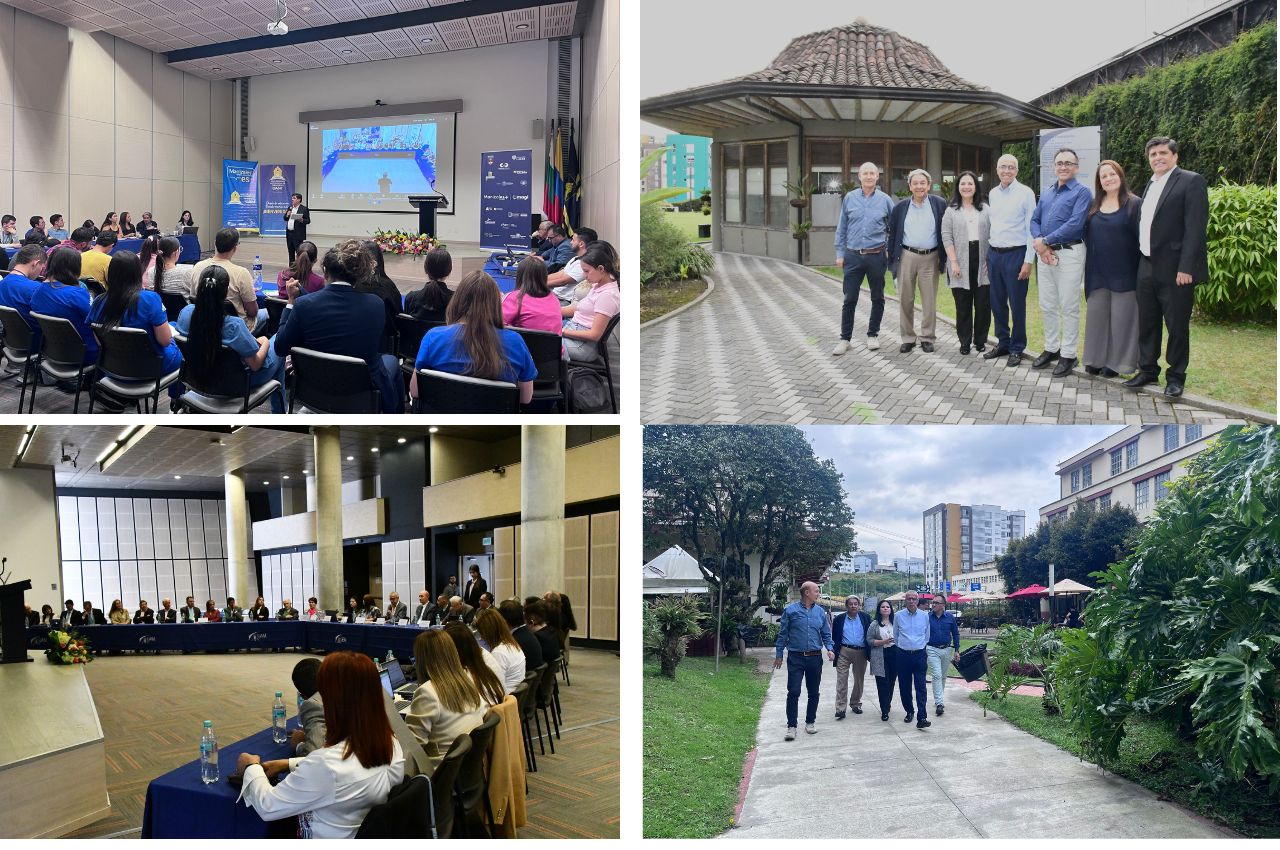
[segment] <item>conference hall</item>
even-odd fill
[[[619,285],[619,0],[166,0],[137,7],[111,0],[10,0],[0,4],[0,209],[0,238],[8,273],[0,282],[0,414],[158,412],[221,414],[618,413],[621,304]],[[483,319],[496,333],[463,333]]]
[[[611,838],[619,837],[619,428],[580,425],[392,426],[149,425],[115,421],[110,424],[0,425],[0,838],[110,838],[432,837]]]

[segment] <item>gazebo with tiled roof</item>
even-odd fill
[[[906,195],[906,174],[924,166],[934,177],[935,191],[948,191],[959,170],[973,170],[989,185],[1002,142],[1029,140],[1037,130],[1071,126],[1059,117],[956,76],[924,45],[896,32],[860,21],[853,24],[797,37],[764,69],[738,78],[643,100],[640,113],[645,120],[685,133],[713,137],[713,244],[717,249],[796,260],[797,250],[789,225],[798,220],[813,220],[806,261],[820,265],[834,262],[833,234],[843,188],[856,181],[858,165],[874,160],[883,169],[882,187],[893,195]],[[798,182],[806,174],[814,190],[808,208],[793,213],[783,182]],[[1023,182],[1035,182],[1024,167]]]

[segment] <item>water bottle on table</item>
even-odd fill
[[[255,255],[252,267],[253,286],[256,294],[260,296],[263,294],[263,289],[262,264],[260,255]]]
[[[218,748],[211,721],[206,719],[203,723],[203,731],[200,744],[201,779],[204,784],[213,784],[219,781]]]
[[[286,711],[284,702],[282,696],[282,692],[276,692],[272,710],[272,735],[273,741],[277,744],[283,744],[288,738],[286,730]]]

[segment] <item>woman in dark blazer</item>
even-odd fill
[[[1123,169],[1115,160],[1103,160],[1096,171],[1094,197],[1086,218],[1084,239],[1086,250],[1084,283],[1086,296],[1086,328],[1083,360],[1087,374],[1111,378],[1138,371],[1138,314],[1136,289],[1139,258],[1139,221],[1142,200],[1128,190]]]

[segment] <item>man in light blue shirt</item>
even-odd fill
[[[1071,148],[1060,148],[1054,156],[1054,165],[1057,183],[1044,192],[1032,216],[1030,228],[1034,247],[1038,257],[1037,282],[1045,336],[1045,349],[1032,363],[1033,368],[1040,369],[1055,361],[1059,361],[1052,373],[1054,377],[1066,376],[1075,366],[1079,336],[1080,304],[1086,258],[1084,227],[1092,196],[1091,191],[1075,179],[1079,166],[1078,155]]]
[[[69,233],[65,226],[64,218],[61,214],[55,213],[49,219],[49,228],[47,232],[48,237],[64,241],[70,238]]]
[[[798,705],[802,679],[807,690],[806,733],[816,734],[816,716],[820,694],[823,649],[829,661],[835,661],[831,630],[825,611],[816,604],[820,587],[814,582],[805,582],[801,588],[801,599],[786,606],[779,625],[774,670],[782,667],[784,648],[786,652],[788,683],[786,708],[787,716],[787,732],[784,740],[794,740],[797,732]]]
[[[858,169],[860,188],[848,193],[843,200],[835,236],[836,267],[843,269],[843,300],[840,337],[832,353],[836,357],[849,350],[856,308],[863,278],[868,280],[871,292],[872,307],[868,325],[867,349],[879,349],[878,333],[884,310],[884,288],[887,259],[886,247],[889,235],[889,219],[893,209],[892,199],[877,187],[881,171],[875,163],[866,162]]]
[[[888,264],[897,283],[900,309],[900,353],[909,353],[919,340],[922,352],[933,353],[936,340],[936,301],[939,275],[943,272],[946,256],[942,248],[942,222],[947,206],[945,200],[929,193],[932,182],[931,174],[923,169],[915,169],[907,176],[911,196],[898,202],[891,213]],[[915,297],[918,288],[922,309],[921,331],[918,337],[915,331]]]
[[[1030,222],[1036,206],[1035,195],[1029,187],[1017,181],[1018,163],[1016,157],[1006,154],[998,158],[997,167],[998,183],[991,191],[988,198],[990,229],[988,263],[990,286],[989,297],[998,344],[982,356],[988,360],[1007,355],[1006,367],[1018,366],[1027,344],[1026,305],[1030,274],[1035,253],[1030,232]]]
[[[923,729],[931,725],[927,718],[926,670],[927,666],[926,651],[929,635],[928,613],[918,608],[919,594],[911,589],[905,593],[905,608],[894,615],[894,637],[897,648],[897,671],[900,696],[906,715],[903,722],[909,723],[917,718],[917,728]],[[914,686],[915,702],[913,706],[912,691]]]

